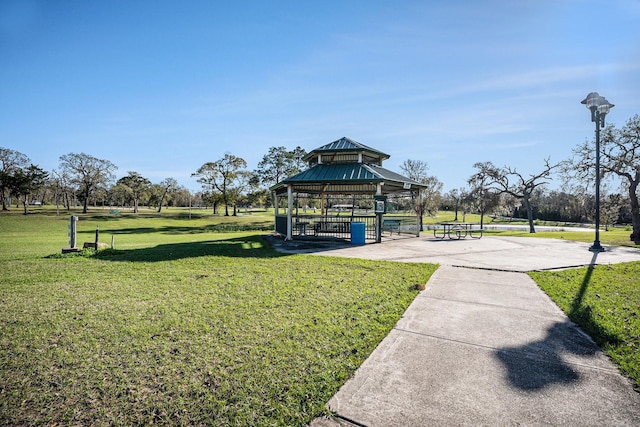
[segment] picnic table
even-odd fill
[[[468,236],[472,238],[481,238],[483,233],[483,229],[478,227],[480,224],[464,222],[446,222],[438,224],[436,228],[434,228],[434,237],[441,239],[448,237],[451,239],[458,239],[465,238]],[[479,228],[474,228],[475,226]]]

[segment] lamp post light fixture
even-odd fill
[[[593,252],[603,252],[605,249],[601,246],[599,237],[600,225],[600,129],[605,126],[605,116],[614,105],[610,103],[596,92],[590,92],[587,96],[581,103],[585,105],[591,112],[591,119],[595,124],[596,148],[596,171],[595,218],[595,239],[593,245],[588,249]]]

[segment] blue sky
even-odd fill
[[[548,156],[552,162],[568,159],[574,146],[594,136],[589,114],[580,102],[590,91],[597,91],[615,105],[606,120],[620,126],[640,109],[640,0],[436,1],[158,1],[0,0],[0,146],[20,151],[45,170],[57,169],[62,154],[80,151],[116,163],[118,178],[133,170],[155,182],[171,176],[193,191],[201,189],[190,175],[205,162],[218,160],[227,152],[245,159],[252,170],[272,145],[310,150],[345,136],[392,155],[383,166],[396,171],[406,159],[426,161],[447,190],[464,186],[478,160],[511,166],[526,174],[539,172]]]

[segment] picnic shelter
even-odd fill
[[[317,239],[321,238],[346,239],[350,237],[353,223],[364,224],[366,240],[380,242],[384,232],[419,235],[419,213],[415,208],[410,216],[393,213],[393,201],[405,198],[413,201],[417,199],[418,192],[427,187],[421,183],[384,168],[383,161],[389,159],[389,155],[348,138],[344,137],[312,150],[303,159],[309,168],[287,178],[271,187],[274,196],[275,216],[275,231],[287,239]]]

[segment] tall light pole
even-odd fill
[[[595,206],[596,210],[595,215],[595,239],[593,245],[588,249],[593,252],[603,252],[605,249],[601,246],[599,237],[600,225],[600,129],[605,126],[605,116],[614,105],[609,103],[605,98],[601,96],[596,92],[590,92],[587,96],[581,103],[585,105],[591,112],[591,119],[595,124],[596,148],[596,183]]]

